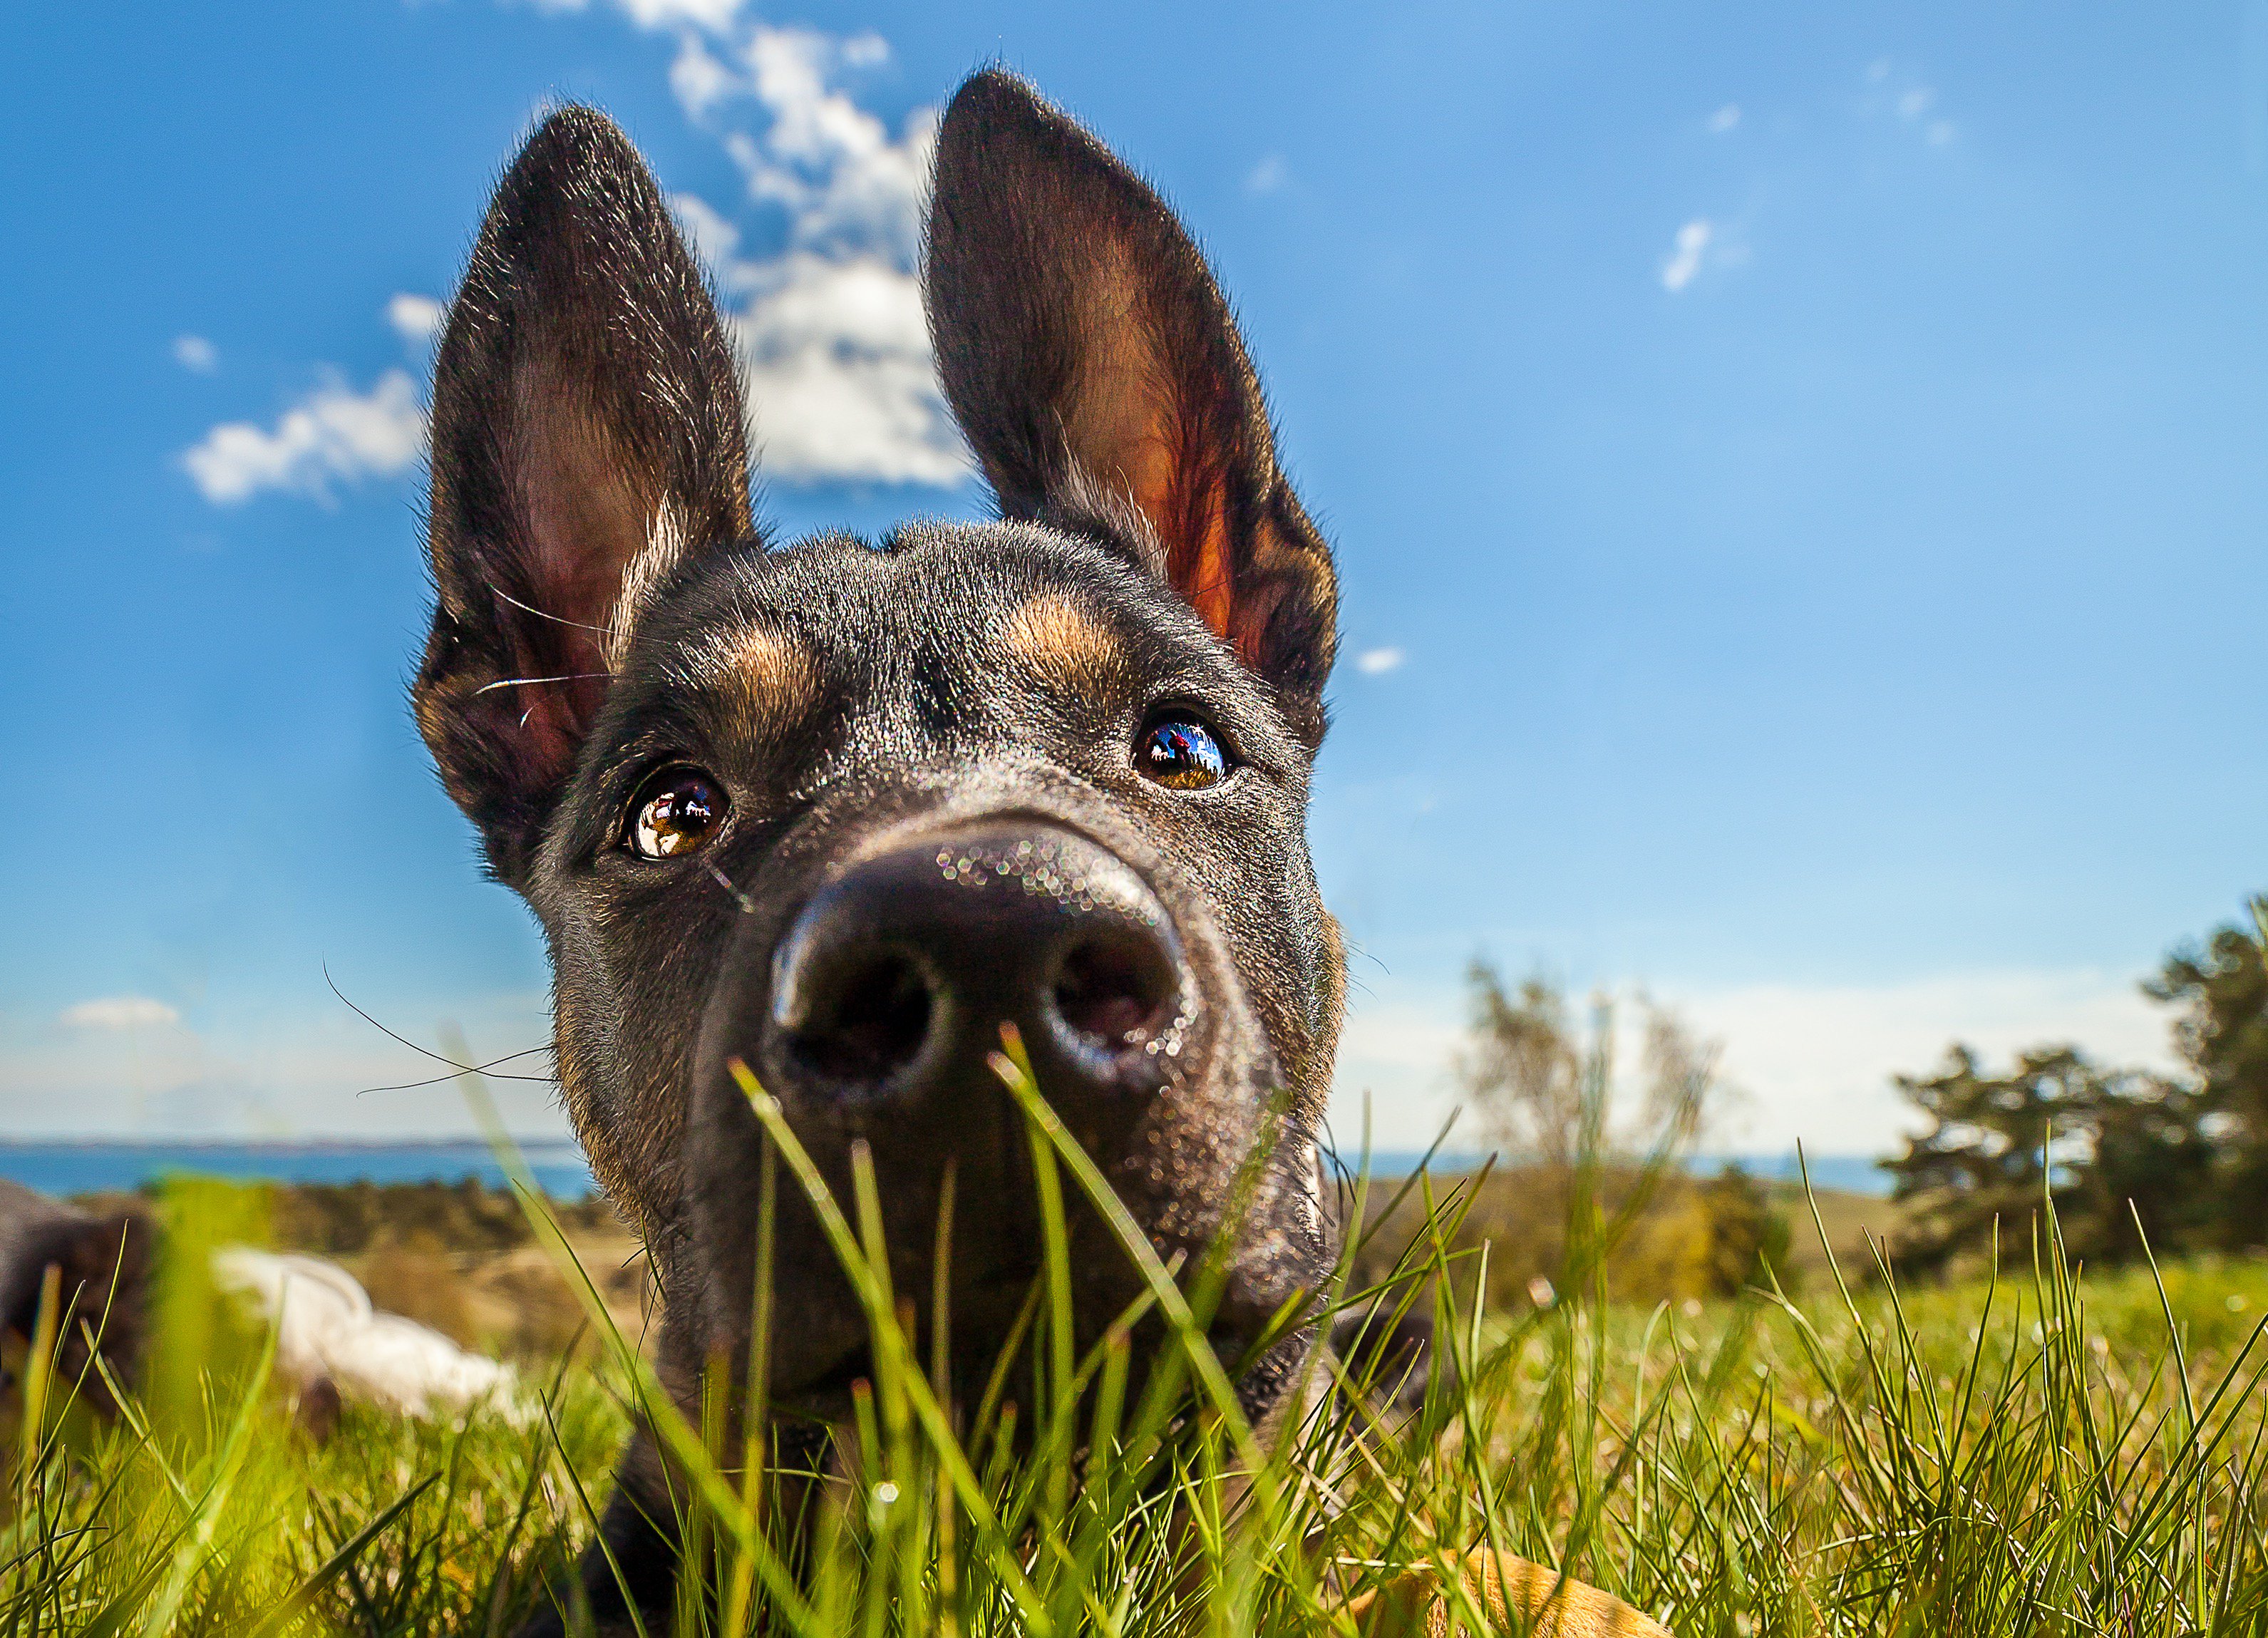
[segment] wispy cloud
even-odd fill
[[[1870,63],[1863,75],[1867,89],[1861,100],[1861,111],[1869,116],[1886,118],[1917,133],[1931,146],[1946,146],[1955,141],[1959,131],[1954,122],[1940,113],[1938,90],[1901,71],[1890,59],[1881,58]]]
[[[430,343],[438,334],[447,314],[445,304],[429,296],[399,291],[389,299],[385,311],[387,322],[405,342],[416,346]]]
[[[1716,230],[1708,219],[1696,218],[1678,228],[1671,254],[1662,263],[1659,274],[1663,289],[1673,294],[1682,292],[1699,273]]]
[[[217,424],[181,457],[183,466],[204,498],[216,505],[238,505],[265,491],[280,491],[328,501],[335,483],[399,475],[415,466],[424,450],[428,420],[409,374],[397,369],[386,372],[369,390],[358,393],[334,373],[266,429],[247,421]]]
[[[788,482],[860,481],[954,486],[968,477],[969,463],[936,382],[917,274],[920,227],[938,116],[934,108],[917,108],[895,132],[843,89],[842,81],[887,61],[888,46],[871,32],[846,38],[759,24],[681,34],[671,85],[688,116],[717,136],[741,173],[747,193],[737,211],[683,193],[672,203],[722,291],[741,362],[764,473]],[[747,254],[742,247],[762,232],[770,213],[770,254]]]
[[[1278,191],[1289,181],[1289,166],[1282,155],[1270,154],[1259,160],[1247,175],[1244,185],[1247,192],[1256,196]]]
[[[1742,122],[1742,112],[1737,104],[1729,103],[1720,107],[1711,115],[1706,123],[1707,129],[1712,134],[1723,135],[1734,130]]]
[[[1406,657],[1404,650],[1397,646],[1381,646],[1360,652],[1356,660],[1357,668],[1365,675],[1381,675],[1396,670],[1404,663]]]
[[[151,998],[130,994],[88,1000],[69,1007],[61,1013],[57,1021],[68,1028],[108,1031],[118,1031],[171,1026],[180,1022],[180,1015],[175,1007]]]
[[[180,366],[196,373],[210,373],[216,369],[218,360],[217,350],[209,339],[194,334],[184,334],[175,338],[171,348],[172,356]]]

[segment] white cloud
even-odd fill
[[[1662,287],[1672,295],[1682,291],[1700,271],[1714,231],[1712,222],[1698,218],[1683,225],[1677,232],[1672,254],[1662,263],[1660,276]]]
[[[1934,100],[1934,92],[1927,87],[1916,87],[1908,90],[1898,98],[1896,107],[1900,117],[1909,121],[1916,120],[1927,112]]]
[[[1715,989],[1658,986],[1653,993],[1705,1036],[1723,1041],[1723,1077],[1745,1095],[1735,1123],[1714,1142],[1727,1150],[1783,1154],[1800,1140],[1814,1154],[1880,1154],[1893,1149],[1917,1120],[1890,1081],[1896,1074],[1933,1074],[1951,1042],[1964,1041],[1998,1065],[2028,1046],[2070,1040],[2104,1062],[2170,1070],[2167,1013],[2141,996],[2135,980],[2090,970],[2007,970],[1922,978],[1874,985],[1758,985]],[[1351,1148],[1359,1139],[1364,1094],[1369,1093],[1375,1147],[1408,1149],[1429,1143],[1458,1101],[1449,1069],[1464,1034],[1464,998],[1458,989],[1395,983],[1384,994],[1352,996],[1334,1087],[1333,1121],[1340,1143]]]
[[[1361,1147],[1366,1114],[1372,1149],[1413,1151],[1428,1147],[1456,1110],[1460,1101],[1450,1081],[1450,1067],[1463,1040],[1463,1010],[1458,996],[1389,1000],[1362,993],[1351,996],[1336,1068],[1329,1118],[1335,1144],[1351,1163]],[[1469,1118],[1459,1118],[1450,1147],[1464,1147],[1479,1142]]]
[[[1880,986],[1759,985],[1695,994],[1685,1007],[1696,1025],[1726,1040],[1726,1074],[1753,1094],[1755,1119],[1767,1147],[1786,1147],[1802,1136],[1824,1152],[1886,1148],[1914,1124],[1914,1115],[1889,1083],[1893,1074],[1932,1074],[1954,1040],[1964,1041],[1997,1063],[2029,1046],[2069,1040],[2108,1062],[2169,1068],[2168,1014],[2142,997],[2135,979],[2080,970],[1994,971],[1932,978]]]
[[[733,316],[765,473],[791,481],[859,480],[953,486],[968,476],[967,456],[937,387],[917,282],[908,273],[878,259],[834,260],[798,251],[751,272],[742,282],[751,299]]]
[[[806,28],[753,28],[740,52],[747,90],[771,116],[761,137],[736,131],[727,140],[727,149],[743,170],[752,198],[784,208],[790,217],[792,246],[846,254],[887,253],[910,269],[917,254],[939,115],[932,107],[915,110],[894,140],[881,121],[827,83],[843,70],[873,67],[887,55],[886,44],[871,33],[843,41]]]
[[[446,304],[429,296],[399,291],[387,301],[385,313],[388,322],[404,342],[417,346],[433,342],[446,317]]]
[[[1397,646],[1383,646],[1361,652],[1357,657],[1356,662],[1359,671],[1366,675],[1381,675],[1399,668],[1406,660],[1405,651]]]
[[[732,25],[742,9],[746,0],[615,0],[621,10],[642,28],[659,29],[688,26],[720,32]]]
[[[175,1007],[153,999],[133,994],[88,1000],[66,1007],[59,1016],[59,1022],[68,1028],[113,1031],[168,1026],[179,1023],[180,1015]]]
[[[210,373],[217,365],[217,350],[209,339],[192,334],[185,334],[174,338],[171,350],[173,358],[182,367],[196,373]]]
[[[1270,154],[1258,161],[1248,174],[1244,184],[1247,192],[1256,196],[1269,194],[1280,189],[1289,179],[1288,164],[1281,155]]]
[[[698,119],[739,88],[739,80],[729,67],[714,55],[700,38],[689,33],[681,38],[678,55],[673,63],[669,76],[672,92],[687,113]]]
[[[747,0],[612,0],[615,7],[638,26],[650,30],[695,27],[719,33],[732,26]],[[578,13],[587,10],[591,0],[533,0],[537,11],[554,13]]]
[[[238,504],[265,490],[278,490],[328,499],[332,483],[397,475],[413,467],[423,451],[427,420],[408,374],[391,369],[366,393],[357,393],[333,376],[285,412],[270,430],[241,421],[217,425],[182,457],[184,466],[205,499],[217,505]]]
[[[1713,134],[1727,134],[1737,128],[1742,116],[1739,105],[1727,103],[1712,114],[1707,122],[1707,129]]]
[[[938,388],[915,266],[938,116],[932,108],[916,109],[896,135],[834,84],[843,75],[887,60],[887,44],[870,33],[843,40],[806,29],[756,26],[713,44],[687,34],[671,71],[672,87],[688,114],[715,131],[744,178],[749,205],[784,217],[784,243],[771,255],[743,255],[744,229],[733,215],[688,194],[673,200],[681,224],[717,279],[742,365],[762,471],[787,482],[861,481],[954,486],[968,476],[968,460]],[[760,117],[747,126],[724,118],[742,102]]]

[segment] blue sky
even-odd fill
[[[961,74],[995,59],[1027,71],[1162,184],[1201,234],[1240,307],[1303,493],[1341,551],[1347,640],[1313,820],[1324,888],[1359,948],[1340,1117],[1369,1088],[1383,1140],[1418,1139],[1440,1116],[1469,957],[1660,997],[1714,1036],[1750,1100],[1735,1146],[1867,1149],[1896,1129],[1890,1072],[1926,1066],[1956,1034],[1998,1050],[2056,1036],[2131,1060],[2162,1051],[2163,1021],[2132,989],[2160,954],[2265,887],[2260,675],[2268,483],[2268,10],[2250,7],[1685,6],[734,5],[731,0],[591,0],[581,5],[350,4],[15,10],[0,25],[9,251],[0,279],[6,644],[0,747],[18,836],[0,863],[0,1131],[372,1133],[464,1130],[454,1090],[367,1091],[422,1073],[326,986],[421,1043],[453,1021],[488,1052],[542,1041],[544,968],[526,912],[476,874],[468,830],[432,782],[402,699],[424,609],[416,510],[431,305],[449,291],[498,166],[547,98],[592,99],[625,122],[700,235],[747,340],[770,518],[784,530],[979,509],[930,387],[907,273],[926,122]],[[505,1088],[524,1131],[556,1129],[540,1085]]]

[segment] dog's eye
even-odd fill
[[[728,806],[716,781],[699,769],[678,764],[660,770],[647,778],[631,802],[624,844],[637,855],[652,860],[686,856],[704,844],[722,823]]]
[[[1175,716],[1156,721],[1145,730],[1136,745],[1135,765],[1145,776],[1172,789],[1192,790],[1213,786],[1226,775],[1228,762],[1213,734],[1203,724],[1189,717]]]

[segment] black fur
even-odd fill
[[[110,1377],[129,1389],[136,1379],[144,1334],[148,1286],[154,1260],[154,1226],[139,1213],[91,1214],[0,1178],[0,1327],[27,1341],[34,1336],[48,1270],[58,1273],[55,1368],[59,1383],[107,1413],[117,1408],[103,1371],[92,1368],[99,1353]]]
[[[934,1000],[919,1061],[854,1096],[797,1057],[779,967],[846,892],[885,917],[903,860],[1021,836],[1075,851],[1134,908],[1121,917],[1174,997],[1173,1051],[1041,1058],[1041,1078],[1158,1245],[1200,1255],[1219,1234],[1233,1178],[1264,1136],[1272,1156],[1229,1254],[1219,1342],[1232,1357],[1289,1298],[1325,1280],[1338,1233],[1317,1184],[1315,1145],[1339,1024],[1342,957],[1305,845],[1307,790],[1333,653],[1336,594],[1329,553],[1281,474],[1258,382],[1205,263],[1158,196],[1084,131],[1011,76],[987,71],[961,88],[941,127],[926,276],[931,319],[946,389],[1005,513],[997,524],[907,524],[875,544],[833,535],[772,548],[751,520],[739,389],[715,308],[634,150],[600,114],[565,108],[534,134],[500,187],[438,358],[431,528],[436,627],[416,687],[417,717],[449,789],[479,827],[492,868],[535,909],[553,956],[559,1080],[597,1177],[645,1234],[664,1300],[662,1374],[689,1407],[703,1361],[747,1359],[758,1125],[726,1065],[755,1064],[834,1188],[847,1195],[852,1145],[869,1145],[900,1291],[924,1293],[942,1177],[957,1177],[951,1347],[964,1370],[983,1369],[1035,1267],[1035,1210],[1018,1118],[981,1056],[994,1015],[954,1022],[961,1001],[1011,981],[1022,917],[1056,914],[1005,883],[971,925],[964,972],[943,938],[917,950]],[[788,1412],[832,1419],[863,1363],[864,1323],[812,1214],[784,1195],[771,1398]],[[698,854],[647,860],[625,851],[625,815],[657,767],[696,764],[729,797],[730,815]],[[660,1466],[644,1439],[631,1452],[608,1525],[641,1607],[666,1608],[672,1562]],[[1167,708],[1209,721],[1235,765],[1209,790],[1167,789],[1135,769],[1137,738]],[[1133,1276],[1082,1218],[1079,1324],[1092,1332],[1133,1294]],[[1255,1363],[1242,1386],[1256,1418],[1280,1412],[1306,1333]],[[608,1608],[615,1577],[596,1554],[585,1572],[596,1607]]]

